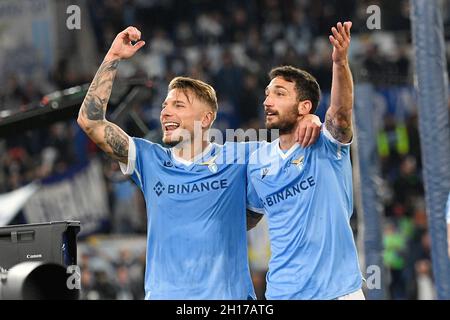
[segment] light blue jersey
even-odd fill
[[[257,148],[258,143],[227,143],[223,145],[211,144],[204,152],[191,162],[175,157],[172,150],[140,138],[130,138],[129,159],[127,168],[121,163],[122,172],[129,174],[142,191],[146,200],[147,216],[148,221],[145,284],[146,299],[256,299],[248,267],[246,229],[246,175],[247,163],[250,152]]]
[[[350,159],[350,145],[336,142],[326,129],[322,129],[320,136],[314,145],[305,149],[297,144],[285,153],[280,149],[278,139],[265,145],[251,155],[248,170],[249,183],[248,188],[248,206],[267,214],[272,254],[269,266],[266,295],[267,299],[333,299],[359,290],[363,284],[355,244],[349,221],[353,211],[352,194],[352,173]]]

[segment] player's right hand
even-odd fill
[[[111,58],[115,58],[126,59],[132,57],[139,49],[145,45],[145,42],[141,40],[141,32],[137,28],[130,26],[118,34],[115,38],[109,50],[107,55]],[[133,46],[132,41],[136,42]]]

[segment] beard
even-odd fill
[[[177,146],[180,142],[181,144],[182,139],[181,136],[179,140],[173,140],[169,138],[170,139],[163,139],[164,144],[168,146],[169,147],[173,147]]]
[[[186,135],[187,133],[188,135],[187,131],[185,131],[182,133],[173,133],[169,136],[165,137],[164,135],[162,141],[164,142],[163,143],[169,147],[181,146],[182,143],[187,141],[191,140],[190,134],[189,132],[189,137],[187,136],[183,136],[183,133]]]
[[[285,114],[281,115],[278,112],[276,115],[277,119],[273,121],[269,122],[266,119],[266,128],[269,129],[278,129],[280,132],[280,134],[287,134],[292,132],[295,128],[296,127],[299,115],[297,108],[297,104],[293,104],[292,106]]]

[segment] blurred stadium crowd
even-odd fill
[[[138,26],[147,44],[140,54],[129,61],[122,61],[117,78],[149,78],[153,81],[150,95],[131,106],[154,135],[158,137],[160,105],[165,96],[168,80],[177,75],[187,75],[207,81],[217,89],[219,101],[217,128],[262,128],[262,99],[268,71],[275,65],[290,64],[306,69],[318,78],[323,94],[322,102],[317,114],[323,118],[331,85],[331,47],[328,42],[329,27],[339,21],[352,19],[353,23],[351,62],[356,82],[371,82],[377,90],[378,151],[382,167],[380,191],[384,207],[384,263],[389,276],[389,299],[432,299],[434,295],[430,256],[430,241],[427,228],[421,171],[422,167],[418,132],[416,100],[412,89],[413,69],[408,1],[251,0],[247,1],[162,0],[140,1],[113,0],[109,1],[89,1],[84,4],[86,24],[80,32],[92,34],[94,53],[90,58],[93,66],[99,64],[114,36],[128,25]],[[46,128],[29,131],[0,140],[0,194],[14,190],[32,181],[64,172],[73,165],[94,157],[102,158],[109,202],[110,219],[103,233],[124,241],[111,244],[95,235],[80,240],[79,263],[82,267],[83,299],[143,299],[143,266],[145,262],[145,205],[138,189],[120,173],[117,163],[108,160],[82,135],[74,120],[56,123]],[[80,47],[76,47],[57,62],[53,71],[38,79],[21,77],[11,72],[0,89],[0,123],[2,116],[36,107],[47,93],[90,82],[97,68],[86,71],[78,67]],[[258,297],[263,298],[265,264],[268,258],[268,242],[257,245],[259,235],[254,233],[250,257]],[[366,28],[367,6],[378,3],[382,11],[382,30],[372,32]],[[449,61],[450,55],[450,5],[443,10]],[[123,125],[130,134],[136,132],[135,124],[129,120]],[[356,232],[357,213],[353,218]],[[12,223],[21,221],[19,215]],[[257,250],[264,251],[258,258]],[[127,243],[130,237],[136,240]]]

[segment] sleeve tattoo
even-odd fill
[[[128,155],[128,137],[123,134],[122,132],[111,125],[107,125],[104,130],[105,140],[106,142],[111,148],[114,156],[120,159],[127,159]]]
[[[346,142],[350,141],[352,137],[352,108],[348,109],[340,109],[333,112],[328,112],[326,115],[325,124],[327,129],[333,137],[339,141]]]
[[[117,70],[119,59],[102,63],[91,84],[82,106],[81,110],[88,120],[97,121],[105,120],[106,107],[111,93],[113,83]]]
[[[112,157],[123,162],[127,162],[128,152],[128,137],[121,129],[111,122],[106,121],[105,117],[107,105],[109,100],[114,80],[119,62],[119,58],[115,60],[103,62],[96,74],[90,86],[87,94],[80,109],[82,116],[91,123],[91,127],[104,128],[96,134],[94,140],[99,146]],[[89,135],[92,131],[88,125],[85,130]]]

